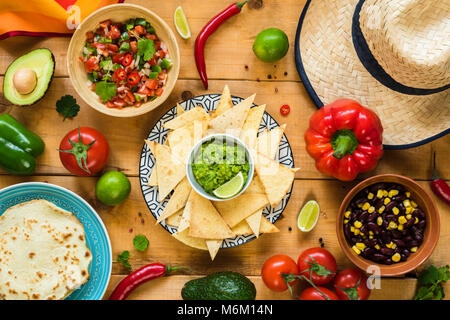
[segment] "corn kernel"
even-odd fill
[[[390,190],[388,196],[391,198],[399,194],[399,191],[394,189],[392,190]]]
[[[397,246],[394,242],[391,247],[391,249],[396,249],[397,247]]]
[[[363,250],[367,247],[366,246],[364,243],[360,242],[358,243],[356,243],[355,245],[359,250]]]
[[[373,235],[372,236],[374,235],[373,231],[370,230],[369,233],[369,235]]]
[[[406,197],[409,198],[410,198],[410,194],[411,196],[410,192],[405,192]]]
[[[373,235],[369,235],[369,239],[373,239]]]
[[[393,221],[390,221],[388,225],[388,229],[395,229],[397,228],[397,224]]]
[[[407,221],[408,220],[404,217],[406,216],[399,216],[398,221],[400,224],[405,224]]]
[[[409,220],[413,217],[411,216],[413,215],[409,214],[405,216],[407,217],[406,218]]]
[[[379,244],[377,244],[373,247],[375,247],[375,249],[380,250],[381,249]]]
[[[382,191],[381,189],[377,191],[377,198],[380,198],[380,200],[383,196],[383,189]]]
[[[356,228],[360,228],[362,225],[363,224],[359,221],[355,221],[354,223],[354,227]]]
[[[418,247],[413,247],[409,250],[414,253],[415,252],[417,251]]]
[[[407,207],[411,207],[411,203],[410,200],[406,199],[403,201],[403,205],[407,208]]]
[[[395,253],[391,258],[393,262],[399,262],[401,258],[401,255],[399,253]]]
[[[413,202],[415,201],[410,201],[411,205],[413,208],[417,208],[418,207],[417,203]]]
[[[346,224],[350,221],[347,219],[346,219],[344,220],[344,224]]]
[[[362,208],[363,204],[358,204],[357,206],[358,208]]]
[[[412,207],[406,207],[405,213],[408,214],[412,213],[413,209]]]
[[[383,195],[384,197],[388,197],[388,191],[387,190],[383,190]]]
[[[346,211],[344,214],[345,217],[348,218],[350,217],[351,213],[351,211]]]
[[[374,198],[374,194],[370,192],[371,193],[368,193],[367,197],[370,201],[371,200]]]
[[[420,220],[416,217],[415,216],[415,220],[414,224],[417,224],[419,221]]]
[[[384,212],[385,208],[384,204],[383,206],[382,206],[378,209],[378,213],[380,213],[380,214]]]
[[[354,231],[354,235],[359,235],[360,234],[360,230],[359,229],[355,229]]]
[[[391,203],[391,199],[389,198],[385,198],[384,201],[384,205],[387,205],[390,201]]]
[[[385,245],[387,248],[391,248],[393,244],[393,242],[391,242]]]
[[[369,209],[370,207],[370,203],[367,202],[363,204],[362,209],[365,211]]]
[[[355,227],[351,226],[350,229],[351,232],[353,233],[355,231]]]
[[[355,253],[359,255],[361,252],[358,248],[354,245],[352,248]]]
[[[400,231],[403,231],[404,228],[402,224],[398,225],[398,228],[396,228]]]
[[[397,207],[394,207],[392,210],[392,212],[396,215],[398,215],[400,211],[399,210]]]
[[[377,223],[380,227],[382,225],[383,221],[382,217],[379,216],[377,219]]]
[[[365,238],[366,238],[364,233],[360,231],[359,235]]]

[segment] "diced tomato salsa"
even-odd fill
[[[150,23],[142,18],[129,19],[126,23],[115,23],[110,20],[103,21],[95,31],[86,32],[86,42],[80,60],[84,63],[88,78],[88,85],[99,97],[100,101],[110,108],[122,108],[130,106],[139,107],[145,102],[155,99],[163,94],[165,84],[167,80],[168,72],[172,64],[165,44],[159,39]]]

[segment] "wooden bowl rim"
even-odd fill
[[[412,179],[398,174],[380,174],[366,179],[360,182],[348,192],[341,203],[337,216],[336,229],[338,241],[344,253],[348,259],[360,269],[367,271],[369,266],[375,266],[379,268],[380,272],[380,276],[392,277],[402,275],[415,269],[425,262],[429,258],[436,246],[439,239],[440,227],[440,219],[438,209],[434,200],[431,196],[422,186]],[[348,244],[343,231],[343,215],[349,203],[356,195],[360,191],[364,188],[379,182],[392,182],[390,181],[404,185],[404,182],[414,185],[419,192],[415,192],[421,194],[421,198],[426,201],[429,208],[426,213],[428,221],[426,227],[427,232],[424,241],[421,245],[413,258],[409,257],[406,261],[388,265],[380,264],[356,255]],[[431,224],[429,220],[434,221]],[[432,228],[432,233],[429,228]]]
[[[103,7],[93,12],[87,16],[77,28],[71,38],[67,51],[66,65],[68,69],[69,75],[72,85],[77,93],[88,106],[100,112],[111,116],[120,117],[135,117],[150,112],[163,104],[167,100],[174,88],[178,79],[180,68],[180,52],[178,43],[174,33],[167,23],[153,11],[142,6],[134,4],[124,3],[118,3]],[[172,84],[164,87],[164,96],[158,98],[152,101],[148,101],[138,108],[132,107],[128,107],[121,109],[116,109],[108,108],[102,103],[97,104],[91,103],[87,97],[86,98],[82,92],[81,93],[75,84],[74,73],[71,66],[71,62],[73,58],[69,55],[73,49],[74,43],[74,36],[78,33],[83,32],[83,27],[86,23],[104,12],[118,9],[122,9],[125,7],[146,12],[151,18],[148,19],[157,20],[163,27],[169,36],[168,41],[172,42],[176,52],[170,52],[170,56],[173,62],[174,62],[171,70],[169,71],[174,79]]]

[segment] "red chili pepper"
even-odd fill
[[[117,79],[119,81],[125,80],[126,78],[126,73],[124,69],[122,68],[120,68],[116,70],[115,71],[113,74],[113,80]]]
[[[188,269],[183,267],[174,267],[166,266],[160,263],[154,263],[145,266],[133,272],[123,279],[117,286],[114,290],[108,300],[125,300],[130,293],[139,286],[147,281],[167,275],[171,272],[177,270],[184,269]]]
[[[130,54],[126,54],[122,61],[122,65],[125,66],[129,66],[133,60],[133,56]]]
[[[284,116],[288,115],[290,112],[290,106],[288,105],[283,105],[280,109],[280,113]]]
[[[198,35],[196,39],[194,52],[195,58],[196,63],[199,74],[205,88],[208,89],[208,84],[204,54],[204,49],[206,42],[210,35],[214,33],[218,28],[222,24],[228,19],[233,16],[241,12],[242,7],[246,4],[247,0],[243,2],[237,3],[232,4],[208,22],[203,28]]]
[[[432,180],[430,183],[431,190],[443,201],[447,204],[450,205],[450,186],[443,179],[438,176],[436,168],[436,157],[434,152],[433,161],[433,175]]]
[[[130,73],[127,78],[127,83],[131,85],[137,85],[139,83],[140,77],[139,73],[137,71],[133,71],[135,72]]]

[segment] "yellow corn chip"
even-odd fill
[[[181,127],[185,126],[187,124],[196,120],[200,121],[204,121],[208,119],[210,117],[209,116],[206,112],[203,107],[199,106],[196,107],[186,112],[185,112],[173,119],[163,124],[163,128],[174,130]]]
[[[232,108],[233,106],[232,100],[230,92],[228,85],[225,85],[225,86],[218,104],[217,108],[214,110],[213,117],[216,117],[220,115],[226,111]]]
[[[250,228],[257,238],[259,237],[261,223],[262,213],[263,210],[259,210],[251,215],[245,219]]]
[[[200,121],[196,120],[182,127],[176,129],[168,133],[166,141],[169,141],[169,144],[173,153],[177,155],[182,161],[186,161],[187,158],[192,148],[196,142],[202,139],[206,132],[208,124],[208,121],[205,119],[204,121]]]
[[[185,110],[177,103],[176,109],[177,111],[177,116],[179,116],[184,113],[185,113]]]
[[[184,164],[175,154],[173,154],[170,148],[164,145],[156,144],[155,151],[155,156],[157,164],[157,173],[159,192],[159,201],[163,201],[167,196],[175,187],[185,176],[186,172]]]
[[[251,108],[249,111],[246,119],[243,126],[240,134],[240,138],[246,145],[250,150],[256,150],[257,146],[257,135],[265,109],[265,105],[260,105],[262,106]]]
[[[221,246],[223,240],[206,240],[206,245],[210,254],[211,260],[215,260],[214,259]]]
[[[237,235],[243,235],[247,236],[253,234],[253,231],[245,220],[239,223],[239,224],[232,228],[232,231]],[[264,234],[265,233],[272,233],[279,232],[279,229],[269,221],[263,216],[262,215],[260,229],[260,233]]]
[[[188,200],[185,205],[183,212],[181,216],[178,228],[178,232],[180,232],[190,227],[191,213],[191,207],[193,199],[192,195],[196,192],[192,190],[191,191],[189,195]]]
[[[171,215],[167,218],[166,219],[165,223],[171,226],[176,227],[178,228],[180,223],[182,212],[183,214],[184,208],[182,208],[175,213]]]
[[[189,234],[189,228],[185,229],[186,230],[175,232],[177,233],[172,234],[173,237],[179,241],[191,247],[196,248],[202,250],[208,250],[205,239],[198,238],[192,237]]]
[[[275,128],[270,131],[266,130],[258,136],[257,141],[257,151],[262,154],[271,159],[275,158],[279,148],[279,145],[286,127],[286,124],[283,124],[282,126]]]
[[[181,180],[181,182],[175,187],[174,192],[157,221],[156,223],[158,223],[175,213],[179,210],[185,207],[187,201],[192,188],[191,187],[186,177]]]

